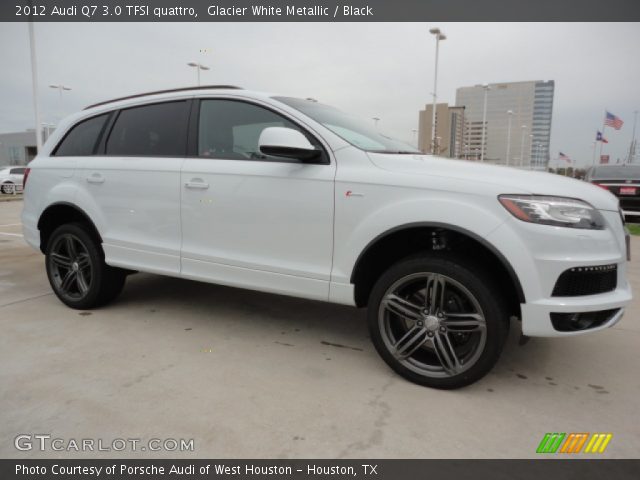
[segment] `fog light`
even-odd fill
[[[616,315],[621,309],[613,309],[609,310],[588,312],[564,313],[550,313],[552,326],[558,331],[563,331],[567,332],[588,330],[603,325]]]

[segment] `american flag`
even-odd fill
[[[566,161],[570,163],[571,161],[570,157],[561,152],[559,152],[559,160],[563,160]]]
[[[618,117],[607,111],[606,112],[605,121],[605,125],[609,126],[617,130],[620,130],[624,122]]]

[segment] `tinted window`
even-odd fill
[[[58,146],[55,152],[55,156],[85,156],[92,155],[100,134],[109,114],[103,114],[83,121],[73,127]]]
[[[292,161],[280,157],[266,156],[260,152],[258,141],[263,130],[268,127],[284,127],[297,130],[304,134],[314,146],[321,148],[319,143],[289,120],[267,109],[245,102],[225,100],[201,100],[198,139],[198,156],[228,159],[248,160],[252,159]]]
[[[107,141],[106,150],[106,155],[131,156],[184,156],[186,152],[186,127],[187,101],[181,101],[149,105],[122,110],[117,118]]]
[[[25,168],[13,168],[12,170],[11,168],[10,174],[13,174],[20,175],[25,173]]]

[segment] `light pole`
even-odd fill
[[[49,88],[56,89],[58,90],[60,95],[60,99],[62,99],[63,90],[64,91],[68,91],[72,90],[71,88],[62,84],[55,85],[50,83]]]
[[[40,153],[42,146],[42,137],[40,129],[40,114],[38,98],[38,88],[37,67],[36,50],[34,28],[33,22],[31,20],[28,24],[30,47],[31,73],[32,73],[32,91],[34,108],[36,132],[36,139],[37,153]]]
[[[524,167],[524,161],[523,157],[524,153],[524,140],[526,129],[529,128],[525,125],[520,126],[522,130],[521,139],[520,160],[520,167]]]
[[[63,112],[63,92],[66,91],[72,91],[71,87],[61,84],[51,84],[50,83],[49,88],[54,89],[59,91],[59,113],[58,111],[60,118],[57,120],[61,120],[64,117]]]
[[[508,128],[507,137],[506,158],[506,165],[509,166],[510,160],[511,135],[512,117],[514,112],[512,110],[508,110],[507,112],[508,118]]]
[[[438,62],[439,56],[439,44],[441,40],[446,40],[447,36],[443,34],[439,28],[432,28],[428,31],[435,36],[436,40],[435,65],[434,78],[433,94],[432,117],[431,146],[431,153],[435,155],[435,151],[436,117],[437,89]]]
[[[490,86],[487,84],[483,85],[484,92],[484,96],[483,119],[482,127],[481,146],[481,157],[480,162],[484,162],[485,145],[486,127],[487,102],[488,96],[488,91],[490,90]]]
[[[372,119],[374,122],[374,126],[377,130],[378,121],[379,123],[380,119],[379,117],[372,117]]]
[[[632,139],[630,147],[629,158],[629,162],[630,164],[634,163],[637,147],[636,136],[635,138],[636,133],[636,129],[638,114],[638,110],[637,110],[635,111],[634,112],[634,120],[632,134]]]
[[[529,147],[529,169],[532,169],[532,157],[531,152],[532,154],[533,144],[533,134],[529,134],[529,140],[530,138]],[[534,158],[533,158],[534,161],[536,159]]]
[[[416,144],[417,147],[416,141],[416,137],[417,129],[412,129],[412,144]]]
[[[200,85],[200,72],[201,70],[206,71],[210,70],[210,67],[201,64],[196,62],[190,62],[186,64],[188,65],[188,66],[196,68],[197,74],[197,83],[199,87]]]

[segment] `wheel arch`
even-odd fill
[[[489,259],[501,269],[496,274],[502,276],[502,281],[508,281],[515,296],[512,306],[512,310],[519,312],[519,304],[524,303],[526,300],[520,279],[509,261],[494,245],[481,236],[469,230],[459,226],[440,222],[412,222],[391,228],[381,233],[371,240],[360,253],[357,258],[351,273],[350,281],[354,286],[354,294],[356,305],[360,307],[365,306],[376,279],[366,277],[374,277],[396,261],[419,251],[430,250],[435,250],[432,243],[420,243],[420,240],[431,241],[436,233],[451,233],[459,240],[469,240],[475,248],[480,248],[489,254]],[[412,248],[408,251],[394,255],[385,255],[384,248],[392,246],[408,240]],[[382,253],[385,260],[376,262],[376,255]]]
[[[51,233],[58,227],[63,224],[73,222],[78,222],[86,224],[89,228],[91,233],[102,243],[102,238],[95,224],[87,213],[75,204],[68,202],[57,202],[50,205],[43,211],[38,220],[37,226],[40,233],[40,250],[45,253]]]

